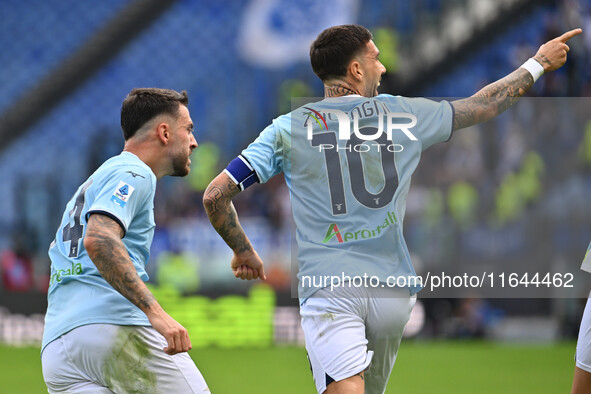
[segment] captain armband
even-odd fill
[[[259,179],[254,169],[248,161],[241,155],[230,162],[224,171],[234,182],[241,190],[245,189],[256,182],[259,182]]]

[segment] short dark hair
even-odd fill
[[[179,105],[188,106],[188,96],[186,91],[178,92],[170,89],[150,88],[134,88],[127,96],[122,103],[121,112],[121,125],[124,137],[126,141],[134,135],[143,126],[149,121],[155,117],[162,114],[178,115]]]
[[[371,32],[365,27],[358,25],[340,25],[328,28],[321,32],[311,45],[310,50],[310,60],[314,73],[323,81],[336,77],[342,77],[346,75],[348,65],[351,61],[367,44],[373,37]]]

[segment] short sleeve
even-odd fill
[[[276,120],[262,131],[255,141],[250,144],[247,148],[242,151],[242,155],[249,163],[253,168],[256,173],[260,183],[265,183],[271,178],[279,173],[283,170],[283,147],[281,141],[281,137],[279,134],[279,128]]]
[[[439,102],[423,98],[412,98],[408,100],[411,111],[417,118],[417,126],[412,130],[416,137],[420,139],[422,143],[422,150],[425,150],[436,143],[446,141],[451,138],[453,117],[453,109],[450,103],[444,100]]]
[[[133,219],[141,209],[150,209],[149,200],[153,195],[154,191],[154,186],[152,183],[151,174],[144,170],[140,171],[134,168],[134,172],[122,170],[112,173],[99,187],[95,192],[95,196],[86,214],[86,220],[91,213],[98,213],[105,214],[120,223],[126,233]]]

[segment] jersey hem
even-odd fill
[[[114,321],[104,320],[96,321],[92,320],[89,321],[77,323],[64,329],[53,335],[46,341],[44,340],[42,344],[41,353],[49,344],[58,339],[62,336],[75,329],[82,326],[93,324],[108,324],[122,326],[144,326],[151,327],[151,323],[143,321],[128,322]]]

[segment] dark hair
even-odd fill
[[[370,31],[365,27],[358,25],[341,25],[328,28],[321,32],[311,45],[310,50],[310,58],[312,67],[315,74],[323,81],[335,77],[342,77],[346,75],[348,65],[351,61],[366,45],[373,37]]]
[[[179,105],[188,106],[188,97],[186,91],[178,92],[173,90],[156,88],[134,88],[127,96],[122,103],[121,112],[121,125],[125,141],[130,138],[147,122],[159,115],[163,114],[178,115]]]

